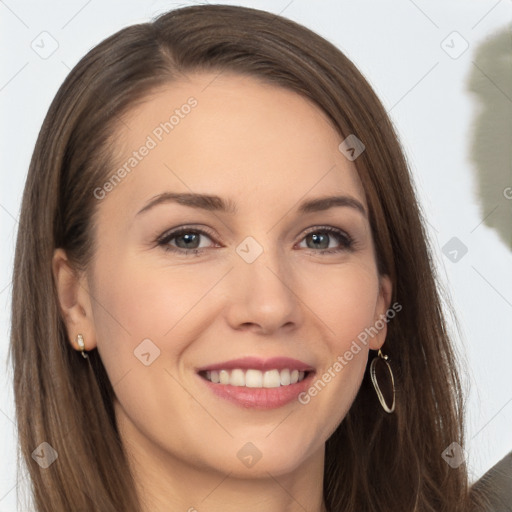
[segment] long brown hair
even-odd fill
[[[455,442],[463,446],[463,401],[455,356],[441,305],[441,296],[423,219],[404,154],[385,109],[363,76],[342,52],[315,33],[287,19],[257,9],[220,5],[200,5],[173,10],[150,22],[124,28],[92,49],[73,69],[60,88],[45,119],[34,150],[24,191],[16,249],[13,284],[11,353],[21,456],[30,474],[36,507],[39,512],[99,511],[104,512],[135,512],[141,509],[118,431],[112,406],[114,391],[96,350],[91,351],[88,365],[70,345],[58,304],[51,262],[55,248],[62,247],[78,271],[86,268],[95,251],[94,215],[97,204],[93,191],[111,176],[116,129],[130,108],[158,88],[194,71],[233,72],[245,74],[291,90],[312,100],[330,117],[342,140],[354,133],[367,147],[355,163],[366,193],[379,273],[391,276],[394,298],[403,308],[389,324],[385,347],[393,368],[397,392],[395,413],[387,414],[381,409],[367,375],[348,414],[326,443],[324,498],[328,510],[350,512],[440,511],[454,512],[466,509],[468,490],[466,465],[453,468],[441,457],[446,447]],[[58,460],[45,470],[39,467],[30,454],[44,441],[58,452]]]

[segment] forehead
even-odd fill
[[[261,206],[266,199],[272,208],[285,197],[297,201],[303,196],[331,193],[350,193],[366,206],[364,192],[354,164],[345,158],[338,148],[342,139],[325,113],[312,101],[290,90],[246,76],[224,73],[197,73],[156,90],[126,114],[116,133],[114,173],[124,167],[122,181],[109,196],[109,201],[137,203],[166,190],[215,194],[248,202],[247,189],[259,196],[250,206]]]

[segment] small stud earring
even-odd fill
[[[85,359],[89,357],[88,356],[85,350],[85,345],[84,340],[82,334],[78,334],[76,338],[76,341],[80,349],[82,357]]]

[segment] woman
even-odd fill
[[[385,109],[354,65],[335,47],[307,29],[281,17],[249,8],[203,5],[174,10],[149,23],[124,28],[90,51],[70,73],[53,101],[38,138],[25,188],[15,259],[11,343],[21,450],[31,476],[37,511],[261,510],[364,511],[456,511],[469,509],[467,473],[463,458],[463,404],[451,341],[448,336],[422,218],[404,156]]]

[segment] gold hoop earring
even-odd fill
[[[82,357],[85,359],[89,357],[88,356],[85,350],[85,345],[84,340],[82,334],[77,334],[77,336],[76,341],[80,349]]]
[[[372,361],[370,367],[370,374],[372,382],[377,394],[379,401],[385,412],[390,413],[394,412],[395,408],[395,390],[394,379],[392,371],[388,361],[388,356],[383,354],[379,348],[378,355]],[[376,374],[376,366],[379,361],[381,361],[385,363],[391,379],[392,399],[392,403],[391,407],[388,406],[378,382]]]

